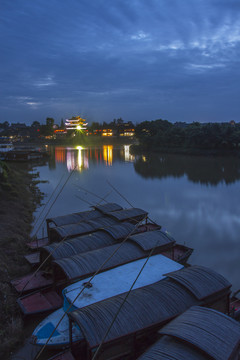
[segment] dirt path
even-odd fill
[[[6,164],[0,163],[0,320],[0,359],[8,359],[11,353],[24,339],[23,328],[23,322],[21,314],[16,302],[17,295],[10,285],[10,280],[21,276],[27,273],[31,270],[24,257],[28,250],[25,244],[30,240],[31,225],[33,218],[33,213],[37,205],[41,202],[42,196],[37,187],[36,175],[32,174],[30,165],[26,163],[8,163]]]

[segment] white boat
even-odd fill
[[[44,345],[48,342],[47,346],[54,347],[65,347],[69,345],[69,322],[67,313],[79,308],[81,308],[100,301],[128,291],[137,277],[147,259],[145,258],[126,264],[122,265],[107,271],[97,274],[88,286],[84,290],[78,298],[78,295],[85,285],[90,282],[90,277],[75,283],[67,287],[63,290],[64,306],[47,317],[35,328],[31,339],[33,343],[40,345]],[[165,278],[164,274],[179,270],[184,266],[160,254],[150,257],[133,287],[135,289],[157,282]],[[80,340],[82,336],[80,329],[76,327],[73,330],[73,337],[74,341]],[[59,325],[58,324],[60,319],[62,319]]]

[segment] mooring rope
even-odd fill
[[[59,191],[57,195],[52,204],[45,215],[42,221],[38,227],[35,233],[35,235],[36,235],[46,218],[52,208],[62,191],[72,175],[76,169],[77,165],[76,165],[72,171],[70,173],[63,185]]]

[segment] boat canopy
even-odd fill
[[[142,220],[147,217],[148,213],[148,212],[138,208],[128,208],[130,209],[119,210],[121,211],[108,212],[107,214],[114,219],[119,221],[123,221],[130,220],[134,223],[135,223]]]
[[[104,215],[100,212],[96,210],[89,210],[91,211],[87,211],[69,214],[67,215],[50,218],[46,219],[47,224],[49,225],[62,226],[70,224],[74,224],[78,223],[82,221],[85,221],[101,217]]]
[[[73,256],[68,258],[64,258],[53,261],[52,265],[54,269],[54,274],[60,271],[64,273],[67,278],[71,280],[92,274],[101,267],[102,264],[118,249],[118,250],[103,266],[100,270],[105,270],[139,259],[148,255],[140,248],[134,244],[127,242],[120,246],[119,248],[119,244],[109,246],[84,253]]]
[[[133,224],[126,222],[122,223],[119,223],[115,225],[103,229],[101,230],[110,235],[116,240],[124,239],[130,234],[131,234],[137,231],[136,227]],[[135,230],[136,228],[136,231]]]
[[[139,360],[172,360],[170,359],[179,360],[187,359],[194,360],[209,360],[209,357],[193,348],[186,344],[180,342],[175,339],[170,337],[164,336],[161,340],[157,341],[154,345],[141,356],[136,359]]]
[[[164,279],[156,283],[132,291],[120,311],[117,318],[107,336],[105,341],[111,341],[127,335],[154,325],[159,324],[156,329],[163,323],[182,313],[190,307],[196,304],[197,300],[192,294],[178,284]],[[73,320],[80,328],[90,348],[94,348],[100,344],[124,300],[126,293],[105,300],[74,311],[68,314],[69,318]]]
[[[63,239],[64,238],[70,238],[74,237],[78,235],[90,233],[102,228],[107,227],[113,225],[117,223],[115,220],[108,217],[101,217],[92,221],[94,220],[91,220],[77,224],[70,224],[58,227],[52,228],[50,228],[49,237],[51,242],[54,241],[59,241]]]
[[[93,208],[103,213],[103,214],[107,214],[107,213],[116,211],[123,210],[122,206],[119,205],[115,203],[107,203],[103,205],[97,205],[93,206]]]
[[[150,250],[154,248],[160,248],[158,247],[165,248],[171,247],[174,245],[175,241],[174,239],[170,237],[164,232],[160,230],[154,230],[156,231],[151,231],[145,232],[130,236],[129,239],[137,244],[145,251]]]
[[[184,269],[180,272],[174,272],[167,274],[169,278],[173,279],[187,288],[195,295],[197,299],[201,300],[212,294],[213,294],[231,287],[231,284],[221,275],[214,271],[209,269],[202,266],[193,266]]]
[[[65,240],[61,245],[57,242],[44,246],[41,250],[41,260],[44,260],[47,255],[51,254],[53,259],[59,259],[74,256],[74,255],[101,248],[107,246],[115,244],[118,240],[124,239],[135,229],[135,225],[128,223],[120,223],[97,231],[87,235],[83,235],[68,239]]]
[[[222,313],[215,310],[196,306],[194,306],[162,328],[159,332],[162,335],[167,335],[185,343],[187,347],[195,347],[212,358],[218,360],[222,360],[231,359],[233,354],[236,354],[237,345],[239,348],[240,342],[240,325],[237,321]]]
[[[78,223],[82,221],[86,221],[101,217],[106,213],[110,213],[109,212],[122,210],[122,208],[120,205],[113,203],[108,203],[104,205],[94,206],[93,205],[94,210],[79,212],[51,218],[46,219],[47,224],[50,225],[54,224],[56,226],[61,226],[69,224],[73,224]]]
[[[210,296],[215,294],[215,299],[212,305],[218,301],[228,302],[228,297],[220,291],[226,288],[225,283],[219,289],[217,298],[214,285],[217,280],[214,272],[211,278],[211,270],[206,269],[206,275],[212,283],[212,294],[201,301],[196,298],[195,294],[191,291],[191,287],[183,285],[169,277],[151,285],[132,291],[123,305],[126,293],[88,306],[84,308],[76,310],[68,314],[70,319],[76,323],[80,328],[90,348],[94,348],[100,344],[121,306],[121,310],[106,337],[105,342],[116,340],[121,337],[128,336],[137,332],[158,329],[166,322],[179,315],[194,305],[206,305],[210,306]],[[193,279],[190,273],[188,281],[190,284]],[[192,267],[180,270],[177,272],[184,272]]]
[[[50,253],[53,259],[57,259],[66,258],[82,253],[94,250],[103,247],[115,244],[115,240],[107,233],[101,230],[92,233],[87,235],[80,236],[65,240],[61,245],[55,242],[46,246],[41,249],[41,257],[43,261],[46,252],[48,256]]]

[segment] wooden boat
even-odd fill
[[[239,322],[235,321],[226,315],[214,310],[202,307],[194,306],[166,325],[159,331],[158,341],[148,350],[144,354],[138,358],[139,360],[176,359],[176,353],[178,359],[195,359],[202,360],[209,359],[234,360],[239,359],[240,343],[240,326]]]
[[[43,237],[45,238],[36,239],[26,244],[29,248],[33,250],[38,249],[41,247],[42,247],[48,244],[48,237]]]
[[[145,349],[152,342],[156,339],[158,331],[165,325],[175,318],[183,313],[194,305],[201,305],[203,310],[205,306],[223,312],[227,311],[230,291],[230,283],[220,275],[207,268],[197,266],[193,266],[179,270],[173,273],[167,274],[168,278],[147,286],[133,290],[123,304],[126,294],[119,295],[78,309],[68,313],[69,321],[69,334],[71,346],[71,351],[74,359],[92,359],[99,345],[103,345],[99,354],[98,359],[121,359],[125,356],[136,359],[136,354]],[[116,320],[117,324],[108,332],[113,321],[121,305],[121,310]],[[59,355],[53,359],[71,359],[69,353]],[[81,330],[78,341],[76,341],[76,329]],[[105,339],[106,332],[108,337]],[[204,287],[201,285],[204,281]]]
[[[40,313],[53,311],[63,306],[63,297],[60,295],[55,291],[54,291],[52,287],[47,287],[47,288],[40,290],[42,291],[37,291],[33,293],[31,293],[31,296],[26,295],[16,300],[21,309],[24,315],[36,315]]]
[[[63,293],[64,301],[64,306],[60,309],[51,314],[38,325],[34,331],[32,336],[33,342],[39,345],[44,345],[62,317],[62,320],[56,330],[53,337],[49,340],[49,346],[62,347],[69,345],[69,326],[68,317],[63,315],[67,312],[73,311],[78,308],[82,308],[100,301],[128,291],[142,268],[143,269],[134,285],[133,290],[159,281],[165,277],[164,274],[173,271],[180,270],[184,266],[175,262],[160,254],[151,257],[147,260],[143,259],[132,262],[98,274],[93,279],[89,278],[80,281],[71,285],[64,289]],[[76,341],[82,336],[80,329],[76,326],[73,330],[74,341]],[[78,297],[79,293],[84,290],[82,294]],[[145,268],[142,267],[146,263]]]
[[[26,146],[16,147],[15,145],[14,149],[10,150],[11,151],[6,152],[4,161],[5,160],[10,161],[29,161],[39,159],[41,159],[48,156],[49,155],[47,151],[45,149],[41,148],[31,147]]]
[[[46,287],[54,284],[54,280],[51,273],[44,271],[41,270],[36,273],[31,273],[23,277],[11,281],[12,286],[16,289],[17,292],[22,293],[23,291],[26,292],[32,291],[37,289]]]
[[[100,270],[105,271],[124,264],[130,263],[138,259],[142,259],[147,257],[152,249],[154,249],[154,254],[161,254],[172,260],[179,257],[179,250],[175,255],[175,244],[173,239],[168,237],[165,233],[159,230],[144,233],[140,233],[129,237],[128,241],[120,246],[116,244],[73,256],[68,258],[59,259],[52,262],[52,271],[53,285],[49,290],[51,299],[53,290],[56,291],[56,298],[64,287],[68,285],[93,274],[101,267],[102,263],[106,263]],[[38,295],[38,301],[42,300],[42,304],[39,303],[35,304],[36,297],[36,293],[31,294],[19,298],[18,302],[25,316],[32,314],[34,308],[36,313],[49,311],[49,304],[44,297],[47,296],[47,291],[43,294],[41,290]],[[182,254],[189,255],[193,250],[184,246]],[[26,287],[26,283],[22,282],[22,291],[29,291],[31,284]],[[32,287],[36,289],[38,273],[34,277]],[[107,261],[109,258],[118,248],[118,253],[112,257],[111,261]],[[41,284],[39,285],[44,286],[41,272],[39,273]],[[183,256],[176,262],[182,264]],[[52,310],[56,309],[57,305],[53,303]],[[20,290],[20,284],[16,290]],[[27,281],[31,282],[31,278]],[[178,247],[182,245],[176,245]]]

